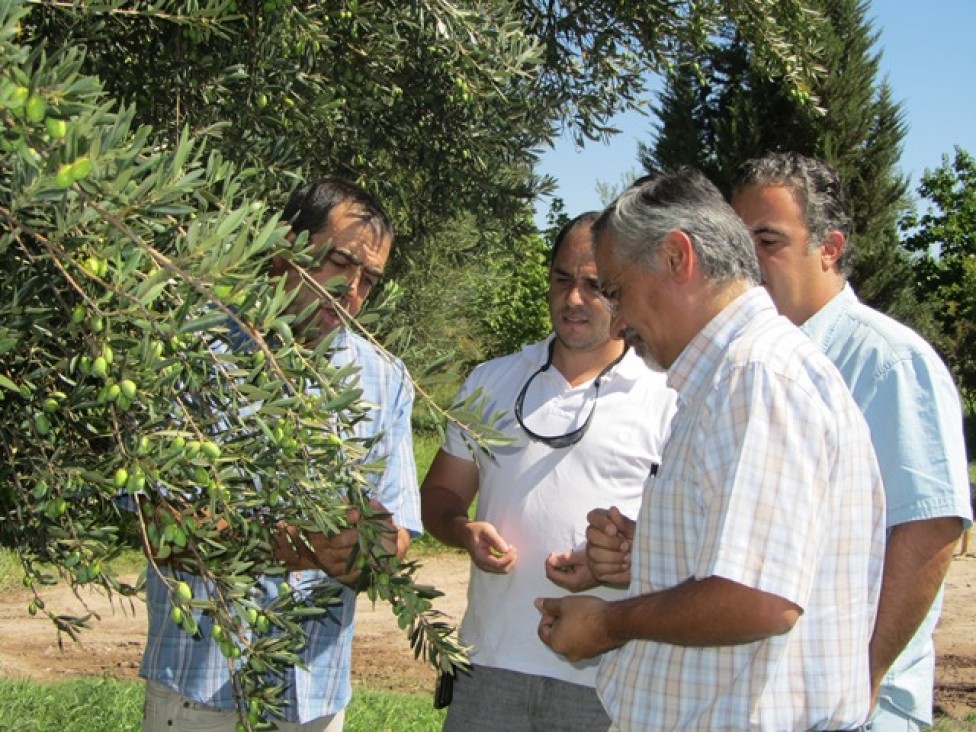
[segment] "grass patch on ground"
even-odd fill
[[[4,547],[0,547],[0,591],[5,592],[15,589],[23,589],[23,583],[24,572],[16,553],[11,549]],[[134,549],[124,549],[120,555],[111,561],[109,565],[116,575],[131,574],[138,574],[144,570],[146,565],[146,558],[140,550]],[[6,729],[0,725],[0,730]]]
[[[27,680],[0,680],[0,730],[17,730],[23,732],[135,732],[140,729],[144,689],[142,681],[124,681],[106,678],[91,678],[48,684],[35,683]],[[352,701],[346,713],[345,732],[431,732],[441,729],[444,713],[433,709],[430,695],[398,694],[355,688]]]
[[[105,678],[89,678],[51,684],[42,684],[24,680],[0,680],[0,730],[17,730],[23,732],[135,732],[140,729],[144,687],[142,681],[123,681]],[[356,687],[346,713],[345,732],[435,732],[442,727],[445,711],[432,709],[431,696],[382,692]],[[932,728],[936,732],[971,732],[976,726],[976,714],[965,720],[939,719]]]

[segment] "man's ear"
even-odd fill
[[[269,273],[272,277],[278,277],[283,275],[287,272],[288,266],[287,261],[279,255],[275,255],[272,259],[270,264]]]
[[[269,274],[272,276],[280,276],[285,274],[289,268],[289,264],[284,258],[279,255],[275,255],[272,259],[270,265]],[[289,231],[284,237],[285,240],[290,243],[294,243],[297,237],[294,231]]]
[[[830,230],[820,248],[820,254],[822,266],[825,271],[836,268],[837,264],[843,253],[846,245],[846,237],[842,232],[835,230]]]
[[[685,232],[676,229],[668,233],[663,239],[660,252],[660,263],[675,280],[682,283],[690,280],[694,272],[696,259],[693,246],[689,236]]]

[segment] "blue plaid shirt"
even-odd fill
[[[381,436],[372,448],[371,458],[388,457],[385,472],[370,476],[375,483],[374,495],[393,515],[397,525],[416,535],[422,531],[410,420],[414,393],[402,362],[384,356],[366,340],[347,330],[337,334],[332,364],[340,368],[351,363],[360,367],[358,378],[363,400],[372,405],[369,418],[356,423],[355,430],[357,437]],[[235,708],[227,661],[210,635],[212,620],[198,612],[199,636],[191,637],[172,622],[166,585],[151,565],[147,576],[148,639],[140,670],[141,677],[163,684],[189,699],[218,708]],[[351,697],[350,665],[356,592],[341,585],[341,603],[332,609],[333,615],[304,623],[308,642],[301,655],[307,669],[291,668],[285,679],[286,721],[301,723],[337,713],[346,707]],[[277,595],[277,586],[284,578],[297,593],[323,582],[336,582],[320,570],[305,570],[289,573],[287,577],[259,577],[267,595],[261,600],[269,605]],[[180,573],[198,598],[207,594],[202,579]]]

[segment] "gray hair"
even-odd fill
[[[740,166],[732,182],[732,197],[747,186],[782,186],[790,189],[802,211],[806,226],[810,234],[810,251],[821,247],[830,231],[840,231],[847,241],[837,264],[838,269],[845,277],[851,274],[856,249],[850,242],[851,217],[849,211],[849,200],[837,171],[826,162],[793,152],[776,152],[749,160]]]
[[[759,265],[750,233],[716,187],[701,172],[689,167],[684,168],[641,179],[619,196],[601,215],[593,227],[594,241],[602,232],[610,230],[614,236],[617,258],[624,262],[636,262],[647,269],[654,270],[661,243],[669,231],[680,230],[690,238],[704,278],[716,282],[742,280],[754,285],[760,282]]]

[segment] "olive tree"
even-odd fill
[[[329,341],[311,348],[293,337],[286,308],[293,295],[267,276],[271,256],[288,256],[300,267],[312,261],[306,247],[291,248],[275,213],[249,190],[253,173],[233,166],[208,144],[185,133],[171,145],[155,142],[148,127],[133,125],[134,109],[121,107],[105,94],[98,80],[80,73],[81,54],[73,47],[49,54],[17,42],[22,9],[5,6],[0,17],[0,359],[0,427],[4,460],[0,469],[0,539],[19,553],[33,597],[28,610],[48,614],[59,630],[75,638],[91,617],[66,616],[44,602],[44,587],[62,579],[75,587],[92,584],[126,598],[139,589],[116,578],[108,562],[121,550],[120,528],[130,524],[152,561],[169,560],[210,581],[207,597],[193,597],[185,583],[171,581],[173,619],[193,635],[201,611],[213,617],[214,634],[230,664],[244,724],[253,726],[265,711],[279,709],[277,672],[296,662],[304,637],[299,621],[328,614],[333,590],[321,589],[311,596],[284,591],[269,609],[256,602],[256,574],[285,574],[274,550],[281,523],[328,534],[344,526],[349,505],[360,510],[360,545],[354,561],[363,571],[362,590],[391,605],[416,652],[444,669],[465,661],[448,627],[430,607],[435,591],[414,583],[415,566],[383,551],[384,516],[367,500],[367,476],[383,464],[366,461],[369,443],[351,436],[349,426],[364,416],[354,368],[338,369],[329,363]]]
[[[194,634],[200,612],[209,614],[233,675],[244,727],[279,708],[277,673],[296,661],[304,617],[328,615],[330,596],[301,597],[286,591],[270,609],[255,603],[256,574],[284,574],[273,550],[281,522],[326,534],[344,526],[350,504],[360,511],[358,562],[366,594],[391,605],[417,654],[445,669],[464,661],[449,629],[430,608],[434,590],[415,584],[415,563],[398,561],[383,550],[384,519],[365,497],[368,475],[383,466],[366,460],[369,446],[346,429],[364,416],[354,370],[331,366],[328,341],[312,348],[292,336],[289,293],[266,275],[272,256],[286,256],[302,267],[311,261],[307,248],[287,246],[276,211],[299,179],[335,173],[361,182],[385,201],[402,236],[398,251],[421,252],[448,223],[469,212],[480,226],[524,225],[526,204],[546,183],[531,172],[539,150],[563,123],[598,136],[610,112],[635,102],[641,74],[667,59],[670,31],[706,40],[711,16],[737,12],[769,53],[795,72],[800,92],[807,59],[793,59],[787,40],[806,20],[797,1],[783,2],[538,4],[510,2],[298,2],[234,0],[30,4],[0,0],[0,433],[0,541],[19,552],[33,597],[28,610],[48,615],[62,632],[75,636],[91,617],[70,617],[45,604],[44,587],[57,581],[101,587],[123,599],[139,591],[113,575],[110,564],[130,530],[151,557],[173,561],[210,581],[207,597],[193,597],[179,581],[170,587],[175,619]],[[474,402],[455,405],[450,414],[489,447],[496,438]]]

